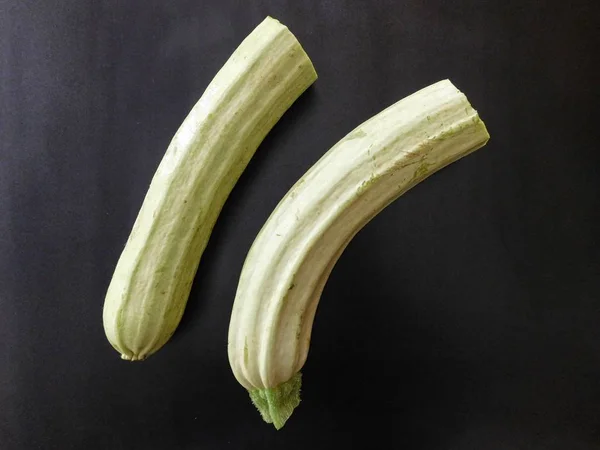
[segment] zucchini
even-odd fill
[[[484,124],[465,96],[448,80],[442,80],[418,91],[394,104],[357,127],[334,146],[300,178],[278,204],[260,231],[247,254],[240,277],[231,315],[228,339],[228,355],[233,374],[240,384],[247,389],[253,402],[266,422],[271,423],[278,429],[282,427],[300,401],[301,370],[307,358],[313,322],[323,288],[336,262],[355,234],[384,208],[404,193],[440,169],[487,144],[489,135]]]
[[[121,253],[107,291],[103,311],[103,323],[107,339],[125,360],[143,360],[157,351],[168,341],[180,322],[200,260],[218,216],[228,196],[262,140],[290,106],[317,78],[313,65],[300,44],[288,28],[275,19],[268,17],[245,38],[216,75],[180,126],[169,145],[152,179],[128,239]]]

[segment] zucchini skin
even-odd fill
[[[314,66],[298,41],[288,28],[272,17],[267,17],[245,38],[218,72],[180,126],[169,145],[152,179],[128,239],[120,256],[106,294],[103,311],[103,324],[107,339],[125,360],[144,360],[165,345],[175,331],[183,314],[200,260],[222,208],[230,193],[263,139],[289,107],[317,78]]]
[[[465,96],[447,79],[424,88],[392,105],[356,128],[334,146],[302,176],[278,204],[255,239],[246,258],[240,277],[230,321],[228,351],[231,368],[238,382],[249,391],[252,400],[265,420],[281,428],[299,402],[300,372],[308,356],[313,322],[323,288],[337,260],[357,232],[398,197],[440,169],[482,147],[490,140],[487,129]]]

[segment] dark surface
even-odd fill
[[[595,1],[456,1],[409,2],[257,1],[247,2],[182,0],[33,2],[0,0],[0,449],[148,449],[369,448],[378,437],[387,440],[386,448],[429,449],[600,449],[600,249],[598,119],[598,75],[592,64],[599,52]],[[336,266],[325,289],[315,323],[311,352],[304,370],[303,401],[285,428],[278,432],[262,421],[231,373],[225,352],[229,317],[241,265],[254,237],[282,195],[327,149],[359,123],[407,94],[446,77],[465,92],[486,123],[492,137],[487,147],[436,174],[386,209],[354,239]],[[101,318],[105,290],[151,177],[173,133],[234,48],[269,13],[294,31],[316,66],[320,79],[288,112],[264,142],[226,204],[204,256],[183,323],[168,345],[144,363],[123,363],[105,339]]]

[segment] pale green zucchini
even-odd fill
[[[360,125],[334,146],[291,188],[272,213],[256,238],[247,256],[241,273],[230,321],[228,351],[231,368],[238,382],[246,388],[264,420],[281,429],[299,402],[300,372],[307,358],[313,321],[322,290],[334,265],[354,235],[381,210],[409,189],[443,167],[485,145],[490,137],[484,124],[465,96],[449,80],[443,80],[406,97]]]
[[[104,330],[109,341],[126,360],[142,360],[157,351],[168,341],[180,322],[200,259],[225,201],[262,140],[289,107],[317,78],[313,65],[294,35],[277,20],[267,16],[243,41],[216,75],[175,134],[152,180],[127,242],[120,256],[106,295],[103,313]]]

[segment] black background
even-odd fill
[[[600,249],[598,121],[598,77],[592,65],[599,52],[595,1],[315,1],[85,0],[32,2],[0,0],[0,150],[0,449],[149,449],[370,448],[374,447],[418,449],[600,449]],[[322,295],[304,375],[302,402],[284,429],[278,432],[263,422],[231,374],[226,353],[228,320],[241,265],[254,237],[282,195],[325,151],[359,123],[405,95],[446,77],[464,91],[487,125],[492,138],[487,147],[439,172],[393,203],[359,233],[339,260]],[[269,13],[280,20],[297,36],[313,61],[320,77],[272,130],[231,194],[204,255],[183,322],[168,346],[143,363],[122,362],[104,337],[101,316],[105,290],[155,168],[177,127],[239,42]]]

